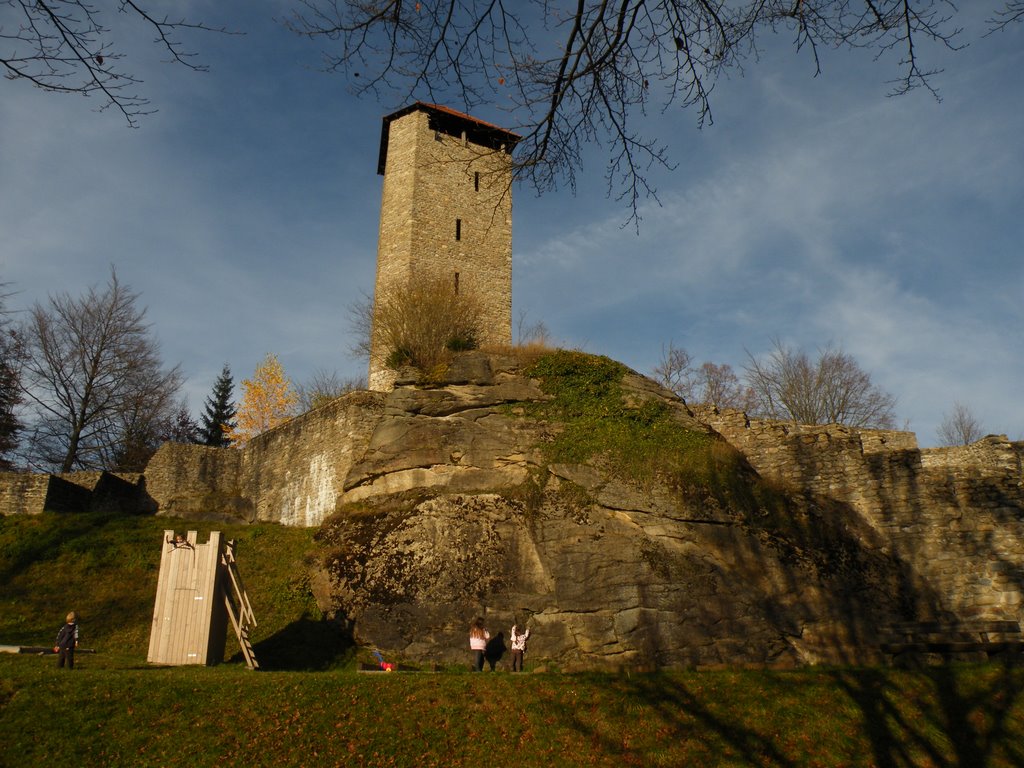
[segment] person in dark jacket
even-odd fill
[[[54,652],[58,654],[57,667],[63,668],[66,661],[69,670],[74,668],[74,655],[79,639],[79,630],[76,612],[72,611],[67,614],[66,622],[58,632]]]

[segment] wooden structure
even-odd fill
[[[223,544],[221,532],[211,532],[207,544],[197,543],[197,531],[189,531],[186,536],[165,530],[148,657],[150,663],[172,665],[202,664],[214,665],[223,659],[227,627],[229,618],[249,669],[257,669],[258,665],[249,638],[249,630],[257,624],[236,564],[233,539]]]

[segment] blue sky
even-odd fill
[[[739,373],[749,353],[764,354],[774,338],[813,350],[832,342],[854,356],[879,385],[897,397],[897,420],[933,446],[937,425],[956,400],[968,404],[988,431],[1024,440],[1024,86],[1024,25],[981,40],[986,11],[962,12],[964,51],[925,50],[943,101],[923,91],[888,99],[896,61],[864,53],[828,53],[821,77],[784,35],[764,38],[760,59],[719,82],[712,95],[714,125],[698,129],[694,112],[652,109],[647,127],[666,142],[676,170],[652,172],[661,202],[643,201],[639,234],[626,222],[628,210],[604,193],[606,158],[598,146],[587,152],[575,196],[563,188],[538,197],[527,187],[514,190],[514,318],[544,322],[558,344],[609,356],[647,374],[670,341],[697,359],[731,364]],[[219,13],[245,36],[204,35],[188,39],[211,71],[198,74],[164,63],[140,40],[129,46],[132,67],[158,111],[130,130],[114,112],[95,112],[92,100],[43,93],[16,81],[0,83],[0,279],[18,293],[8,301],[17,310],[58,291],[76,292],[106,281],[111,265],[140,295],[167,362],[182,364],[190,407],[197,413],[225,361],[240,382],[268,352],[276,353],[293,380],[305,381],[318,369],[359,376],[366,366],[352,357],[347,308],[372,289],[381,187],[376,165],[381,116],[403,104],[353,98],[341,76],[318,73],[319,48],[278,27],[286,3],[194,3],[187,13],[217,24]]]

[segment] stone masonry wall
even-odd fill
[[[375,294],[379,296],[427,274],[441,276],[477,298],[485,312],[484,325],[489,331],[482,343],[505,345],[511,343],[511,161],[508,153],[478,145],[462,137],[432,129],[427,111],[417,110],[390,122],[382,199]],[[394,378],[383,364],[387,353],[375,341],[371,354],[369,386],[374,390],[389,390]]]
[[[157,506],[159,513],[171,516],[237,517],[248,520],[253,518],[252,504],[244,495],[241,485],[241,450],[172,443],[164,443],[148,463],[145,474],[145,489],[149,499]]]
[[[352,392],[320,408],[302,415],[251,440],[241,452],[241,484],[244,494],[253,502],[255,519],[295,526],[317,526],[333,511],[349,469],[364,451],[383,409],[384,394],[369,392]]]
[[[49,484],[50,475],[10,472],[0,472],[0,515],[4,516],[18,514],[37,514],[43,512]]]
[[[800,492],[847,503],[883,535],[892,552],[900,556],[930,584],[943,601],[934,611],[989,618],[1020,618],[1024,586],[1024,443],[1012,443],[1003,436],[990,436],[967,447],[919,450],[912,433],[845,428],[839,425],[809,426],[750,419],[740,412],[724,411],[707,416],[708,423],[744,454],[759,473]]]
[[[318,526],[333,509],[350,466],[365,448],[382,408],[383,394],[367,392],[352,392],[322,407],[295,418],[250,440],[244,448],[210,448],[196,445],[164,444],[150,462],[145,473],[147,492],[163,514],[196,517],[271,521],[294,526]]]
[[[130,510],[144,512],[156,511],[155,505],[147,504],[143,497],[141,475],[134,473],[115,473],[95,471],[58,474],[44,474],[9,472],[0,473],[0,516],[19,514],[38,514],[44,511],[59,512],[75,512],[85,510]]]

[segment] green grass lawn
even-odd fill
[[[0,520],[0,645],[49,645],[68,609],[82,614],[83,645],[97,653],[79,654],[74,672],[57,670],[53,656],[0,654],[0,766],[549,766],[1024,766],[1024,669],[996,664],[933,667],[920,670],[683,671],[655,674],[471,674],[460,668],[436,673],[355,674],[358,652],[346,646],[334,624],[320,620],[303,574],[306,558],[313,545],[311,532],[270,525],[232,527],[144,517],[49,514]],[[221,530],[238,541],[238,561],[260,623],[252,638],[264,671],[247,671],[230,637],[225,663],[215,667],[152,668],[145,662],[163,529]]]
[[[909,671],[836,670],[687,672],[625,676],[482,673],[250,672],[237,663],[211,668],[147,669],[144,663],[118,669],[96,667],[86,657],[74,672],[56,670],[52,657],[10,656],[0,659],[0,763],[10,766],[75,765],[225,765],[478,766],[482,765],[793,766],[1019,766],[1024,764],[1024,706],[1020,697],[1024,674],[994,665]]]

